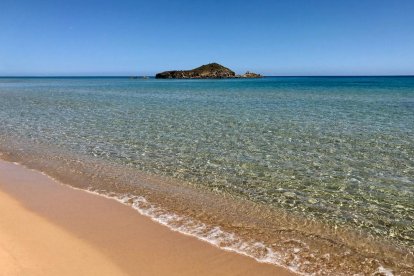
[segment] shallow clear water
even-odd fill
[[[125,78],[0,78],[0,142],[17,150],[25,145],[50,148],[54,157],[68,153],[88,158],[88,162],[99,162],[189,184],[196,189],[211,191],[218,195],[259,203],[261,207],[284,211],[307,220],[320,222],[335,228],[350,228],[370,237],[381,240],[412,254],[414,241],[414,77],[309,77],[272,78],[241,80],[132,80]],[[117,185],[105,189],[117,192]]]

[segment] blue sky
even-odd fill
[[[268,75],[387,75],[414,74],[414,0],[396,0],[320,1],[316,0],[254,1],[171,1],[158,0],[154,1],[56,1],[17,1],[1,0],[0,5],[0,75],[151,75],[159,71],[174,69],[188,69],[210,62],[218,62],[240,73],[249,70]]]

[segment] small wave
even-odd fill
[[[394,275],[392,271],[388,269],[383,267],[384,266],[379,266],[378,271],[379,274],[381,275],[388,276],[392,276]]]
[[[307,275],[299,272],[300,263],[297,259],[292,265],[287,266],[282,263],[282,257],[279,253],[274,251],[261,242],[255,241],[245,241],[234,233],[230,233],[223,230],[217,226],[212,226],[178,214],[170,213],[150,203],[143,196],[127,195],[117,195],[112,192],[100,191],[89,188],[84,191],[115,200],[126,205],[130,206],[141,214],[160,224],[169,228],[170,230],[193,237],[206,242],[224,250],[236,253],[253,258],[258,262],[271,264],[286,268],[291,271],[300,275]]]
[[[183,234],[194,237],[202,241],[206,242],[223,250],[233,252],[250,257],[261,263],[266,263],[285,268],[299,275],[318,275],[325,274],[326,271],[314,271],[310,274],[303,271],[301,264],[307,264],[301,260],[300,254],[303,249],[310,249],[303,241],[297,240],[286,240],[285,243],[295,243],[298,247],[295,246],[291,251],[289,265],[286,265],[284,258],[284,251],[277,252],[262,242],[254,240],[247,240],[242,238],[238,235],[224,230],[220,227],[206,224],[195,219],[173,213],[151,203],[145,197],[128,194],[121,194],[110,191],[102,190],[98,190],[91,187],[84,189],[65,184],[44,172],[28,168],[30,170],[39,172],[57,183],[73,189],[83,191],[117,201],[134,209],[140,214],[145,216],[158,223],[167,227],[171,230]],[[379,264],[375,275],[393,276],[393,272]],[[27,167],[17,162],[12,163],[16,165]]]
[[[154,205],[149,202],[142,196],[119,194],[112,192],[101,190],[97,190],[90,187],[86,189],[82,189],[65,184],[44,172],[29,168],[18,162],[13,162],[14,165],[22,166],[32,171],[36,171],[57,183],[75,190],[78,190],[114,200],[131,207],[140,214],[149,218],[153,221],[165,226],[171,230],[189,236],[194,237],[202,241],[206,242],[223,250],[237,253],[254,259],[259,262],[280,266],[300,275],[307,275],[299,271],[299,262],[296,257],[292,265],[287,266],[282,263],[282,256],[261,242],[255,241],[245,241],[239,237],[234,233],[230,233],[223,230],[220,227],[208,225],[190,218],[166,211],[161,208]]]

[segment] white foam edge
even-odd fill
[[[299,275],[316,275],[314,274],[309,274],[299,271],[300,266],[296,255],[294,264],[288,266],[281,263],[279,254],[266,246],[262,242],[252,241],[250,242],[244,241],[234,233],[227,232],[216,226],[210,226],[211,230],[207,232],[211,235],[197,233],[197,229],[207,229],[207,225],[201,222],[173,213],[169,213],[150,203],[143,196],[127,195],[121,195],[111,196],[92,189],[82,189],[64,183],[42,171],[32,169],[18,162],[11,162],[14,164],[44,175],[58,184],[76,190],[85,192],[119,202],[136,210],[139,214],[149,218],[153,221],[168,228],[172,231],[196,238],[201,241],[206,242],[218,248],[223,250],[252,258],[260,263],[265,263],[275,265],[286,269]],[[257,249],[259,248],[267,252],[264,257],[257,257],[247,251],[250,249]],[[377,271],[385,276],[394,276],[393,271],[380,265]],[[183,225],[176,228],[173,224],[174,222],[185,221],[193,226],[187,228]],[[223,246],[219,244],[227,242],[231,241],[239,246]],[[139,204],[148,204],[149,208],[142,208]],[[115,192],[107,192],[109,193],[116,194]],[[127,202],[132,200],[132,204]],[[219,236],[225,237],[220,239]]]

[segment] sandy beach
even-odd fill
[[[141,215],[131,208],[113,200],[95,195],[63,185],[40,173],[12,163],[0,161],[0,275],[294,275],[288,271],[272,265],[259,263],[252,259],[238,254],[221,250],[198,239],[180,234],[160,225]]]

